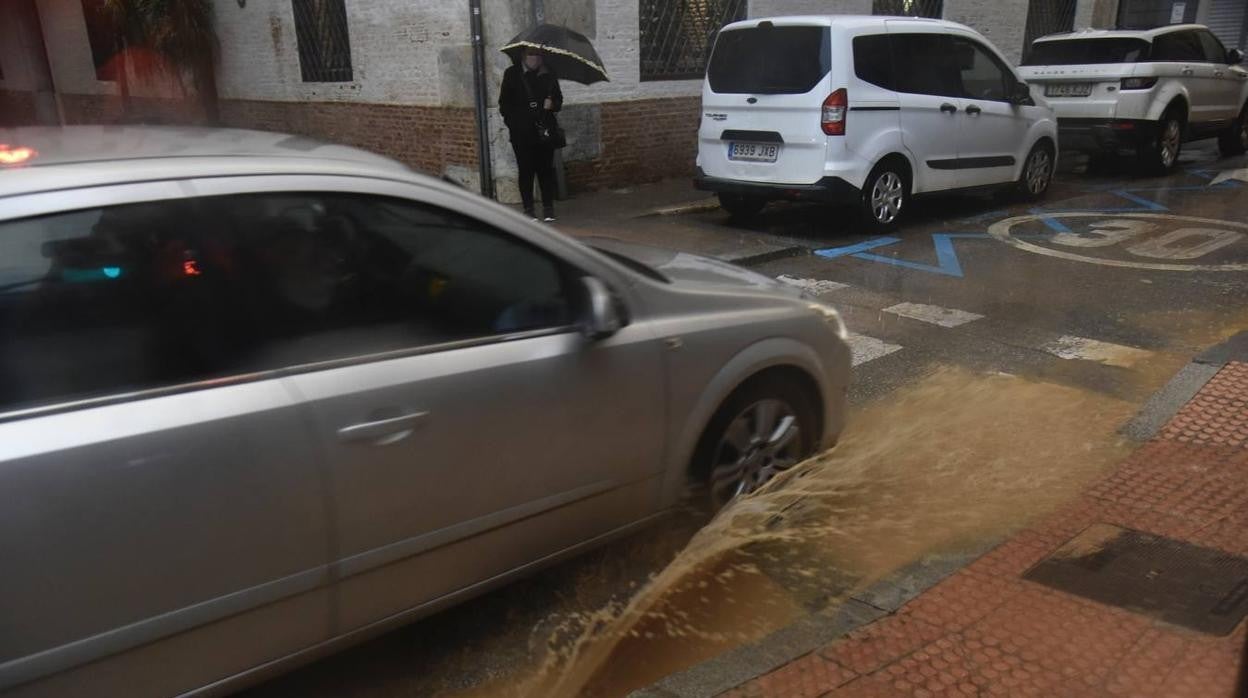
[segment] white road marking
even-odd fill
[[[1221,171],[1210,183],[1209,187],[1225,181],[1233,179],[1248,182],[1248,168],[1242,168],[1238,169],[1230,169]]]
[[[901,345],[894,345],[872,337],[851,333],[847,339],[852,353],[852,365],[857,366],[893,353],[902,349]]]
[[[956,327],[985,317],[977,314],[955,309],[944,308],[939,306],[906,302],[894,305],[883,310],[886,312],[916,320],[948,328]]]
[[[1047,352],[1062,359],[1073,360],[1077,359],[1097,362],[1112,366],[1128,368],[1145,359],[1152,356],[1152,352],[1132,347],[1091,339],[1073,336],[1063,336],[1041,348]]]
[[[816,295],[822,295],[848,288],[848,284],[824,280],[792,277],[787,275],[782,275],[776,278],[782,283],[802,289]]]

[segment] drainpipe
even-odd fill
[[[470,29],[472,37],[472,47],[478,146],[479,174],[482,195],[494,199],[495,194],[490,151],[490,135],[488,115],[488,104],[483,35],[483,26],[480,0],[469,0],[470,18]]]

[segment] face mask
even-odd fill
[[[533,71],[537,70],[541,64],[541,57],[531,55],[524,58],[524,64],[527,69]]]

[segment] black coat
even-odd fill
[[[560,111],[563,103],[563,96],[555,75],[548,71],[525,71],[522,66],[514,65],[505,70],[498,100],[500,112],[509,130],[511,141],[518,144],[528,144],[537,142],[537,124],[541,122],[551,126],[555,124],[554,112]],[[543,110],[545,98],[551,98],[553,109],[549,112]],[[526,92],[525,83],[529,86]]]

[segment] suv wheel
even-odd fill
[[[738,219],[748,219],[758,214],[767,203],[766,199],[754,196],[721,192],[717,195],[722,208],[729,213],[731,217]]]
[[[1176,166],[1182,148],[1183,132],[1183,123],[1179,116],[1172,112],[1167,112],[1159,123],[1157,133],[1151,141],[1140,146],[1139,155],[1142,165],[1151,172],[1159,174],[1169,173]]]
[[[910,198],[910,183],[908,173],[894,161],[888,161],[876,166],[865,182],[860,206],[862,215],[866,222],[877,231],[884,231],[894,229],[901,219]]]
[[[1245,105],[1230,129],[1219,136],[1219,148],[1222,155],[1226,156],[1241,155],[1248,151],[1248,105]]]
[[[816,412],[805,391],[791,381],[773,377],[749,382],[728,398],[709,425],[700,449],[697,472],[705,473],[709,504],[713,511],[717,511],[736,498],[756,490],[776,476],[811,456],[815,448]]]
[[[1026,160],[1017,183],[1017,189],[1020,195],[1024,200],[1033,201],[1041,199],[1046,193],[1052,181],[1056,164],[1051,147],[1045,143],[1037,143],[1030,152]]]

